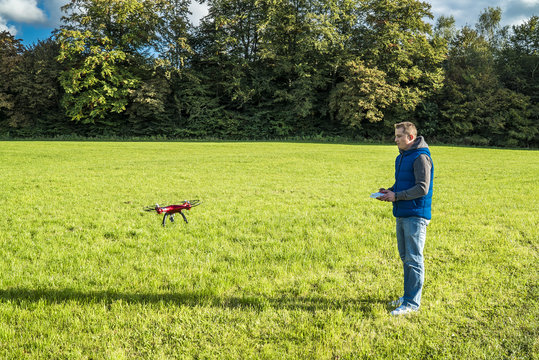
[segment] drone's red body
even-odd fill
[[[192,206],[189,202],[187,202],[181,205],[170,205],[162,207],[156,206],[155,210],[156,210],[158,214],[166,213],[167,214],[172,214],[179,213],[183,210],[190,210]]]
[[[199,200],[191,200],[190,201],[186,200],[182,204],[178,205],[158,206],[160,205],[156,204],[155,207],[151,206],[144,208],[145,211],[155,211],[159,214],[164,214],[162,223],[165,227],[167,216],[170,216],[170,221],[173,222],[174,220],[174,215],[178,213],[182,216],[185,222],[188,223],[186,216],[181,212],[184,210],[189,210],[193,207],[198,205],[202,202]]]

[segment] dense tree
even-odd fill
[[[432,30],[430,25],[423,20],[425,17],[432,18],[429,4],[415,0],[398,1],[388,0],[373,0],[366,3],[366,27],[361,37],[363,41],[362,56],[368,67],[376,67],[386,74],[386,81],[390,84],[398,87],[397,103],[399,108],[406,110],[413,110],[417,104],[431,92],[440,88],[443,80],[443,72],[440,64],[444,58],[445,50],[445,43],[438,37],[430,37]]]
[[[88,32],[95,37],[98,46],[100,39],[107,38],[113,48],[119,48],[131,55],[146,55],[158,39],[156,31],[160,21],[159,10],[163,8],[164,0],[71,0],[61,8],[65,14],[62,18],[63,22],[61,31],[78,31],[82,33]]]
[[[26,47],[7,32],[0,34],[0,133],[15,136],[53,136],[59,134],[141,136],[208,137],[233,139],[331,135],[356,136],[380,139],[391,132],[393,122],[414,119],[427,137],[480,145],[539,146],[538,66],[539,20],[537,15],[512,28],[499,26],[502,14],[500,8],[487,8],[481,13],[475,26],[457,29],[453,17],[440,17],[433,28],[424,19],[432,18],[429,4],[416,0],[206,0],[210,12],[196,27],[189,23],[189,0],[70,0],[64,8],[64,22],[50,40]]]
[[[337,83],[331,94],[330,108],[341,121],[359,131],[364,137],[391,130],[392,123],[408,119],[418,104],[441,87],[443,78],[442,62],[446,54],[446,41],[437,34],[433,35],[431,27],[423,18],[432,17],[429,5],[416,0],[402,1],[383,0],[385,1],[362,1],[357,9],[354,27],[346,30],[351,36],[349,43],[348,61],[341,63],[339,72],[342,81]],[[373,124],[384,119],[381,125]]]
[[[396,101],[400,89],[396,86],[387,83],[386,74],[382,71],[367,67],[361,62],[351,61],[344,65],[348,72],[344,76],[343,81],[337,85],[335,89],[331,94],[330,108],[336,110],[336,116],[341,122],[354,128],[360,128],[363,121],[365,119],[371,122],[377,122],[383,119],[383,110]]]
[[[516,114],[515,125],[515,129],[511,129],[512,137],[519,140],[517,145],[529,145],[539,143],[539,28],[539,16],[533,16],[521,25],[513,26],[513,31],[507,42],[501,50],[497,62],[497,71],[501,81],[507,89],[527,97],[529,104],[528,111],[530,116],[524,117],[520,114]]]
[[[510,89],[530,96],[534,103],[539,103],[539,16],[534,16],[522,24],[513,27],[513,33],[501,51],[498,60],[498,72],[503,83]]]
[[[60,73],[64,70],[56,60],[59,53],[59,45],[54,41],[50,39],[36,43],[27,49],[22,56],[14,81],[16,93],[16,115],[25,125],[27,134],[38,134],[42,133],[52,135],[60,131],[65,131],[70,128],[66,126],[66,119],[60,106],[62,91],[59,80]]]
[[[156,33],[157,39],[155,43],[155,48],[159,58],[165,62],[163,65],[179,70],[183,69],[193,52],[189,43],[189,32],[191,25],[188,18],[189,12],[189,0],[160,0],[161,8],[157,9],[159,17],[156,26]]]
[[[93,123],[98,119],[104,123],[112,124],[108,117],[111,112],[122,113],[128,104],[129,93],[138,86],[139,80],[130,68],[131,60],[126,52],[113,46],[112,42],[108,37],[98,38],[88,31],[83,32],[75,30],[63,30],[59,37],[61,44],[61,50],[58,60],[66,65],[66,69],[62,74],[60,78],[65,94],[62,103],[71,119],[87,123]]]
[[[456,142],[461,141],[468,143],[483,145],[504,145],[515,146],[519,144],[529,145],[537,134],[537,127],[530,122],[533,107],[530,98],[521,93],[505,88],[496,69],[496,62],[498,54],[497,47],[499,41],[495,35],[499,20],[498,12],[490,10],[481,15],[476,31],[469,27],[461,28],[450,47],[449,56],[446,66],[446,75],[445,86],[438,100],[440,111],[441,120],[438,124],[437,130],[452,137]]]
[[[274,117],[280,125],[279,129],[282,134],[311,132],[315,129],[322,130],[331,129],[330,112],[328,92],[332,92],[340,78],[340,70],[350,58],[348,47],[351,38],[348,32],[357,22],[358,1],[346,0],[320,1],[294,0],[286,1],[267,2],[268,13],[262,28],[261,37],[261,51],[263,59],[272,68],[269,95],[273,101],[271,105],[275,110]]]
[[[53,136],[59,133],[65,133],[71,130],[60,106],[60,101],[62,90],[58,79],[63,68],[56,60],[59,53],[59,45],[51,39],[39,42],[30,46],[22,47],[20,40],[16,40],[10,35],[4,34],[0,70],[0,99],[5,100],[0,102],[0,123],[4,124],[3,128],[17,136],[49,135]]]
[[[476,29],[479,35],[491,46],[493,51],[497,50],[502,46],[506,36],[508,28],[506,27],[501,27],[500,23],[502,18],[502,11],[500,7],[492,8],[494,7],[489,7],[480,13],[479,19],[476,25]]]
[[[19,125],[21,120],[14,116],[16,91],[14,88],[15,84],[13,80],[18,70],[18,65],[21,61],[24,48],[20,39],[17,39],[6,30],[0,33],[0,123],[4,125],[3,127],[15,127]]]
[[[436,21],[434,29],[434,35],[441,39],[445,40],[446,44],[450,44],[454,43],[454,39],[456,35],[457,31],[455,24],[455,20],[453,16],[440,16]]]
[[[146,0],[73,0],[62,8],[68,14],[63,17],[65,24],[57,35],[61,48],[58,60],[66,65],[67,69],[61,76],[61,83],[65,90],[65,95],[62,102],[68,114],[72,119],[86,123],[93,123],[98,119],[102,123],[113,125],[109,114],[124,112],[129,102],[129,95],[138,88],[141,80],[137,73],[138,68],[146,62],[145,56],[157,40],[156,32],[159,21],[157,11],[162,1]]]

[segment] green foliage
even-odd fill
[[[440,17],[433,28],[424,20],[432,17],[429,4],[418,0],[313,0],[208,0],[209,14],[196,26],[189,23],[188,2],[184,0],[71,0],[62,8],[65,14],[61,28],[55,31],[54,40],[26,49],[6,32],[0,37],[2,49],[0,76],[0,133],[9,136],[49,136],[71,134],[78,136],[152,136],[241,139],[314,138],[322,136],[384,140],[391,133],[395,122],[409,120],[417,122],[424,133],[442,141],[503,146],[538,146],[539,92],[537,77],[539,27],[536,15],[512,28],[500,26],[501,9],[489,7],[482,12],[475,27],[456,28],[453,17]]]
[[[8,31],[2,31],[0,34],[0,125],[2,122],[6,126],[17,126],[19,122],[16,117],[13,117],[16,105],[15,102],[16,91],[14,88],[15,84],[13,79],[18,70],[18,65],[22,59],[21,54],[23,53],[24,49],[20,39],[16,39]]]
[[[374,123],[383,119],[383,114],[382,110],[396,101],[400,90],[397,86],[391,85],[386,82],[386,74],[382,71],[376,69],[368,68],[360,61],[356,62],[350,61],[344,65],[347,71],[344,75],[344,82],[339,83],[331,94],[330,103],[330,110],[335,111],[338,120],[352,127],[359,128],[364,119]]]
[[[539,16],[533,16],[522,24],[513,27],[513,33],[506,44],[501,50],[497,62],[497,67],[501,82],[509,89],[528,98],[529,106],[526,107],[527,112],[527,116],[522,113],[515,114],[519,120],[519,128],[515,129],[512,138],[520,145],[533,145],[539,142],[538,126],[539,120],[539,83],[538,79],[539,63]]]
[[[360,38],[366,43],[362,50],[362,57],[368,66],[375,67],[387,74],[386,82],[398,88],[398,107],[404,110],[413,110],[421,100],[441,87],[444,75],[440,64],[444,58],[446,49],[445,43],[437,37],[430,39],[431,26],[422,19],[426,17],[432,18],[430,11],[430,5],[416,0],[398,1],[391,0],[377,1],[365,1],[366,23],[366,28]]]
[[[436,24],[434,30],[434,35],[440,38],[445,40],[449,44],[453,44],[455,36],[456,36],[457,30],[455,26],[455,20],[453,16],[445,17],[447,16],[441,16],[436,20]]]
[[[268,95],[273,100],[275,111],[273,117],[284,121],[279,131],[287,129],[293,133],[309,132],[315,129],[325,126],[315,119],[326,118],[332,110],[329,107],[329,93],[339,79],[339,69],[349,56],[346,48],[351,35],[342,31],[349,28],[356,22],[355,8],[359,5],[354,1],[280,1],[275,3],[268,2],[268,14],[261,33],[261,53],[266,62],[271,66],[272,86]]]
[[[67,4],[63,6],[62,11],[66,14],[63,18],[64,24],[61,29],[79,31],[85,35],[88,31],[95,39],[97,43],[87,44],[83,46],[105,46],[99,42],[104,41],[115,49],[120,49],[131,55],[138,54],[145,50],[157,40],[156,28],[160,21],[158,11],[165,3],[161,0],[72,0]]]
[[[108,115],[112,112],[120,113],[124,111],[128,103],[128,96],[136,87],[139,81],[129,69],[126,52],[120,49],[114,48],[110,39],[106,37],[102,38],[97,38],[89,31],[82,32],[74,30],[67,30],[63,29],[58,36],[61,47],[58,61],[64,63],[67,68],[60,76],[60,80],[65,92],[62,102],[67,114],[74,120],[92,124],[97,119],[106,123]]]
[[[478,22],[476,25],[476,28],[478,32],[489,44],[493,49],[498,49],[503,41],[504,33],[505,30],[500,28],[500,23],[502,15],[502,10],[498,7],[495,8],[489,7],[480,14]]]
[[[458,32],[450,46],[449,57],[446,63],[446,77],[444,90],[438,95],[438,101],[441,119],[438,130],[454,138],[458,142],[480,145],[529,146],[537,142],[538,130],[537,125],[537,101],[533,97],[532,92],[519,91],[518,87],[506,88],[502,81],[509,78],[518,80],[518,76],[513,77],[511,73],[516,72],[522,74],[525,67],[518,63],[520,58],[507,44],[501,51],[497,50],[498,41],[493,40],[500,13],[491,9],[482,15],[481,20],[477,27],[479,32],[466,26]],[[528,86],[536,87],[531,80]],[[500,72],[500,68],[510,73]]]
[[[59,47],[57,43],[50,39],[46,41],[41,41],[28,48],[23,55],[16,75],[13,80],[16,92],[16,109],[19,119],[23,119],[23,125],[18,127],[20,132],[25,132],[29,135],[42,134],[52,135],[70,130],[65,127],[66,120],[62,113],[60,106],[60,101],[62,94],[62,90],[59,80],[60,73],[63,69],[56,59],[59,54]]]
[[[5,47],[0,60],[0,80],[0,129],[8,129],[11,134],[18,136],[54,135],[72,130],[65,126],[66,122],[59,105],[62,90],[58,79],[62,70],[56,59],[59,52],[58,46],[53,40],[41,41],[31,46],[23,48],[19,41],[9,36],[3,40],[15,41],[12,45],[8,45],[7,41],[1,41],[5,46],[10,47],[10,51]],[[13,44],[20,44],[14,48]]]
[[[189,36],[188,32],[191,26],[188,19],[189,9],[189,1],[183,0],[162,0],[158,2],[162,5],[158,8],[159,16],[156,32],[157,40],[155,43],[156,50],[159,54],[159,58],[172,68],[178,70],[182,69],[186,66],[186,62],[193,53],[191,46],[188,40]]]
[[[174,128],[169,124],[168,109],[168,104],[171,93],[170,85],[166,78],[159,69],[155,69],[151,77],[141,80],[136,89],[129,91],[129,104],[126,110],[127,119],[129,123],[130,130],[127,134],[132,134],[140,136],[151,134],[165,134]],[[165,128],[168,124],[169,128]]]
[[[123,113],[129,102],[129,94],[136,90],[140,80],[132,66],[144,67],[142,55],[156,40],[157,25],[159,21],[157,10],[161,4],[160,1],[128,0],[73,0],[62,8],[68,15],[63,19],[66,23],[57,36],[62,48],[58,60],[65,63],[67,68],[61,76],[61,83],[65,91],[65,95],[62,101],[68,115],[74,120],[92,124],[97,119],[106,124],[109,113]]]
[[[510,89],[531,97],[535,104],[539,104],[539,83],[537,80],[539,69],[539,16],[532,16],[529,20],[520,25],[513,27],[513,33],[503,48],[501,49],[497,63],[499,75],[502,82]]]
[[[485,39],[472,29],[465,27],[457,35],[453,43],[460,46],[451,46],[446,72],[446,82],[443,92],[444,101],[441,107],[441,115],[449,120],[441,126],[443,131],[456,137],[461,137],[474,134],[474,127],[478,126],[480,122],[490,120],[483,117],[485,114],[476,110],[481,109],[488,111],[492,101],[492,95],[498,87],[498,82],[493,68],[494,58]]]

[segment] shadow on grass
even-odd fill
[[[320,310],[351,310],[369,313],[373,311],[373,307],[377,304],[386,304],[388,299],[374,299],[370,298],[360,299],[335,299],[315,296],[311,297],[289,296],[283,295],[275,298],[262,296],[232,296],[218,295],[208,292],[159,293],[124,293],[112,291],[82,291],[71,289],[41,289],[9,288],[0,290],[0,302],[10,302],[18,304],[25,303],[43,302],[53,304],[60,304],[74,302],[81,304],[105,304],[110,305],[115,302],[124,302],[130,304],[153,304],[164,303],[179,306],[202,307],[242,308],[256,310],[273,309],[281,309],[311,311]]]

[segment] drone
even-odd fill
[[[203,202],[199,200],[185,200],[179,205],[174,205],[162,206],[162,207],[157,204],[154,206],[148,206],[144,208],[144,211],[155,211],[159,214],[165,214],[162,221],[162,225],[165,226],[167,217],[169,217],[171,222],[174,222],[174,216],[177,212],[182,216],[185,222],[188,223],[188,221],[184,213],[181,212],[184,210],[190,210],[192,207],[200,205]]]

